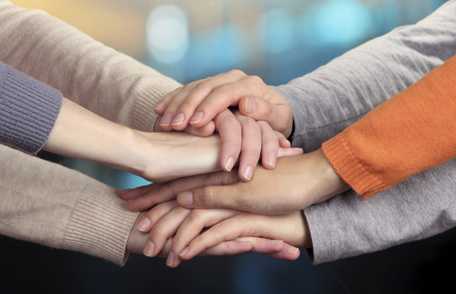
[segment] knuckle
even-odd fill
[[[190,214],[188,217],[189,219],[189,223],[193,224],[197,224],[202,222],[204,217],[203,210],[198,209],[194,209]]]
[[[245,76],[245,74],[242,70],[238,69],[232,69],[234,70],[230,70],[229,73],[230,74],[234,76]]]
[[[254,76],[250,76],[247,78],[248,82],[255,86],[259,87],[263,87],[265,85],[263,79],[260,77],[256,75],[252,75]]]
[[[252,129],[256,129],[258,126],[256,122],[252,119],[248,117],[242,116],[240,116],[239,119],[241,123],[242,123],[244,127]]]
[[[215,192],[213,188],[209,187],[204,187],[200,192],[199,197],[196,197],[196,202],[203,206],[210,205],[215,196]]]
[[[211,89],[210,83],[209,81],[205,81],[205,82],[200,83],[195,86],[194,91],[198,93],[209,93]]]
[[[241,209],[248,210],[251,205],[249,198],[245,193],[239,193],[235,199],[234,197],[234,206],[239,208]]]
[[[159,241],[165,238],[166,231],[165,233],[164,227],[159,224],[156,224],[152,229],[150,233],[150,238],[155,241]]]
[[[227,96],[231,96],[234,92],[234,88],[230,84],[227,84],[220,86],[213,91],[213,96],[216,100],[221,99],[222,99]]]

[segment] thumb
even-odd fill
[[[242,98],[239,103],[239,112],[244,115],[256,120],[267,121],[273,129],[282,133],[283,134],[287,133],[291,127],[292,119],[290,109],[287,105],[283,104],[274,104],[260,97],[252,96],[248,96]]]
[[[218,209],[229,209],[244,210],[246,205],[243,200],[246,199],[243,192],[240,188],[240,184],[234,184],[236,185],[214,186],[209,186],[192,190],[192,191],[180,193],[177,198],[177,202],[182,206],[186,208],[195,208]]]

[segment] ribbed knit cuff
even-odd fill
[[[368,170],[353,153],[348,142],[345,137],[345,133],[343,132],[322,144],[322,150],[337,174],[356,192],[363,197],[367,197],[376,193],[386,188],[386,186],[380,178],[374,174],[368,171]]]
[[[130,233],[139,214],[127,211],[123,206],[123,202],[119,199],[100,195],[87,195],[87,197],[79,200],[65,229],[63,244],[63,249],[82,252],[107,260],[119,265],[125,265],[128,255],[126,249],[127,244]]]
[[[159,81],[155,78],[149,81],[145,81],[143,85],[138,85],[138,88],[135,94],[136,96],[133,112],[131,116],[133,120],[132,125],[133,128],[143,131],[153,131],[154,126],[157,116],[154,110],[155,107],[165,95],[173,91],[181,85],[177,82],[167,78]]]
[[[58,91],[6,65],[0,65],[0,143],[7,145],[12,147],[35,155],[46,143],[57,118],[62,102],[62,94]]]

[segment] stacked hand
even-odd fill
[[[267,253],[278,258],[293,260],[299,256],[299,250],[293,246],[311,246],[307,225],[301,210],[310,205],[323,201],[348,188],[336,174],[320,150],[303,155],[297,150],[291,148],[284,136],[290,135],[292,127],[292,113],[286,99],[256,77],[250,77],[236,70],[225,74],[192,83],[169,94],[155,109],[162,116],[156,128],[163,131],[183,131],[201,136],[209,136],[216,132],[220,135],[222,146],[220,162],[225,171],[178,179],[174,181],[121,192],[120,196],[127,201],[129,208],[134,211],[145,211],[137,225],[138,230],[149,235],[149,239],[144,249],[144,255],[151,256],[168,253],[167,265],[175,267],[182,261],[204,253],[232,254],[253,251]],[[239,171],[229,172],[239,159]],[[279,154],[289,156],[277,161]],[[238,106],[234,114],[229,106]],[[254,171],[260,158],[262,165]]]

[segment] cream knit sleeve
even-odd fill
[[[165,94],[179,86],[176,82],[143,65],[131,58],[103,45],[65,23],[41,11],[20,8],[9,2],[0,2],[0,60],[60,90],[67,97],[92,111],[119,123],[142,130],[151,130],[155,120],[153,106]],[[121,265],[126,261],[126,244],[137,215],[127,211],[112,189],[86,176],[58,165],[52,164],[0,145],[0,234],[52,247],[77,251],[99,257]]]
[[[7,1],[0,4],[0,60],[61,91],[63,95],[90,110],[110,120],[141,130],[151,130],[156,117],[153,111],[153,106],[159,101],[162,96],[180,86],[177,82],[140,63],[133,59],[106,46],[58,19],[42,11],[24,9]]]

